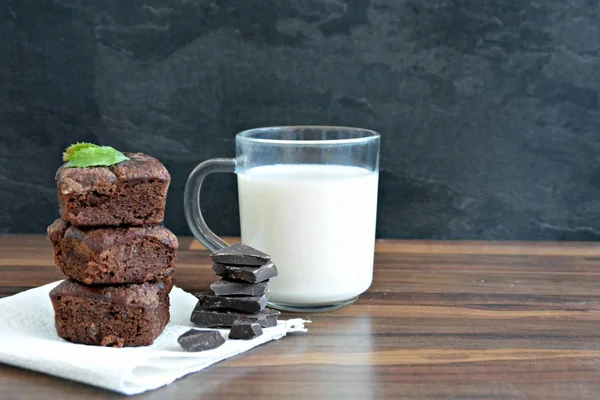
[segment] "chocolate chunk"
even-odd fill
[[[231,327],[235,321],[253,322],[257,323],[263,328],[275,326],[277,325],[277,319],[281,312],[267,308],[260,312],[255,314],[251,314],[228,311],[206,310],[197,306],[193,311],[190,320],[199,327],[211,328],[222,327]]]
[[[242,266],[219,263],[215,262],[213,265],[213,270],[216,274],[230,279],[234,279],[254,283],[261,282],[277,276],[278,272],[276,267],[273,262],[269,262],[266,264],[258,267],[254,266]]]
[[[194,329],[190,329],[178,338],[179,343],[185,351],[192,352],[197,352],[209,350],[217,348],[223,344],[225,340],[218,330],[210,331],[205,331]]]
[[[257,313],[261,311],[266,307],[267,301],[267,295],[251,297],[237,297],[217,296],[207,293],[200,293],[195,295],[199,300],[196,308],[207,309],[225,309],[248,313]]]
[[[254,323],[241,321],[236,321],[232,326],[228,338],[230,339],[234,339],[249,340],[258,337],[263,333],[262,329],[258,323]]]
[[[210,288],[214,294],[220,296],[224,295],[235,296],[239,295],[250,296],[261,296],[267,293],[268,289],[268,281],[265,281],[257,283],[250,283],[227,280],[228,279],[222,279],[210,285]]]
[[[249,246],[239,243],[214,252],[210,256],[214,262],[239,265],[254,266],[259,266],[268,262],[271,258],[270,256],[255,249]]]

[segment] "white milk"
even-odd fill
[[[253,168],[238,174],[238,184],[242,240],[246,244],[270,254],[279,271],[279,276],[270,281],[269,301],[291,304],[324,304],[351,299],[368,289],[372,281],[378,180],[378,174],[359,167],[332,165],[285,165],[281,164]]]

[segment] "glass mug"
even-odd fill
[[[208,228],[201,213],[200,204],[202,182],[207,175],[216,172],[235,172],[237,176],[242,242],[270,255],[280,274],[269,282],[269,306],[290,311],[320,311],[337,309],[353,303],[372,284],[379,168],[380,135],[374,131],[356,128],[320,126],[259,127],[236,134],[236,159],[217,158],[208,160],[198,165],[189,176],[185,189],[184,208],[188,224],[195,237],[212,252],[228,245]]]

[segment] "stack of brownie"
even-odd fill
[[[51,291],[50,295],[55,312],[55,325],[59,336],[72,342],[115,347],[150,345],[164,329],[169,320],[169,293],[172,287],[171,276],[174,272],[174,264],[178,243],[176,236],[162,225],[168,186],[171,178],[165,167],[156,159],[140,153],[128,153],[129,160],[107,167],[70,168],[63,165],[56,174],[61,219],[54,222],[48,229],[48,235],[53,244],[55,263],[68,278]]]
[[[268,292],[268,283],[269,279],[277,276],[277,269],[268,255],[243,244],[236,244],[215,252],[211,254],[214,272],[223,278],[210,286],[211,292],[196,294],[198,302],[191,316],[191,321],[201,327],[209,328],[222,327],[230,327],[229,339],[251,339],[262,334],[262,327],[275,326],[280,312],[266,308]]]

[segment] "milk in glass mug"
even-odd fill
[[[321,126],[260,127],[236,134],[236,155],[234,159],[217,158],[208,160],[198,165],[189,176],[185,190],[184,204],[187,222],[195,237],[212,252],[228,245],[210,230],[202,217],[200,203],[202,182],[207,175],[216,172],[235,172],[237,176],[242,242],[270,255],[279,272],[278,276],[270,280],[268,296],[270,307],[291,311],[320,311],[337,309],[353,303],[372,284],[379,169],[380,135],[374,131],[356,128]]]

